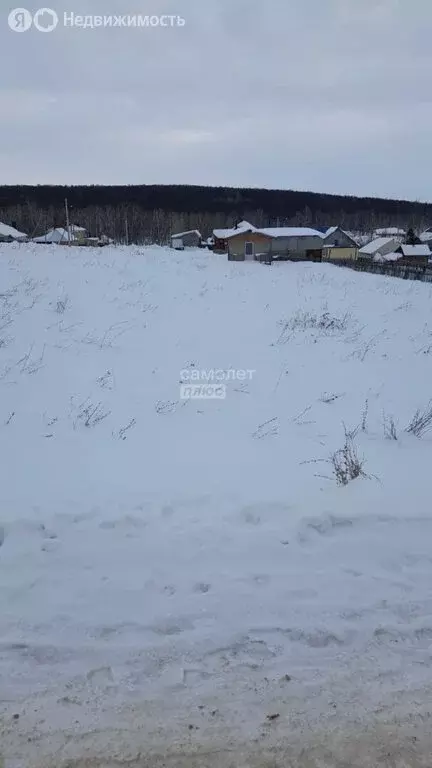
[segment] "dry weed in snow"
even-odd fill
[[[432,402],[431,400],[423,411],[419,409],[416,411],[411,421],[405,431],[419,438],[423,437],[428,432],[432,429]]]
[[[397,441],[398,437],[397,426],[393,416],[384,414],[383,415],[383,429],[385,438],[389,440]]]
[[[364,470],[365,459],[359,456],[355,442],[356,430],[348,431],[345,428],[345,439],[343,447],[332,454],[330,461],[332,465],[335,478],[338,485],[346,486],[351,481],[361,477],[366,477]]]

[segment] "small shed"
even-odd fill
[[[359,251],[359,257],[374,260],[379,257],[395,252],[398,246],[398,242],[394,238],[386,237],[379,238],[376,238],[362,247]]]
[[[422,243],[424,244],[415,245],[401,244],[395,251],[395,253],[400,255],[400,263],[413,264],[426,266],[428,264],[431,257],[431,252],[428,243]]]
[[[71,230],[70,234],[65,228],[54,228],[43,235],[38,237],[34,238],[33,242],[41,244],[56,244],[67,245],[69,242],[73,244],[77,244],[78,240]]]
[[[171,247],[177,250],[181,250],[192,247],[193,248],[201,247],[202,242],[202,238],[201,233],[197,230],[190,230],[188,231],[182,232],[171,235]]]
[[[66,228],[60,227],[53,228],[44,235],[34,238],[33,242],[44,244],[56,244],[65,245],[69,244],[76,245],[86,245],[87,236],[87,232],[85,228],[75,225],[71,225],[69,233]]]

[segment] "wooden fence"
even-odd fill
[[[364,259],[356,260],[326,260],[322,263],[327,263],[342,267],[346,267],[358,271],[370,273],[426,282],[432,282],[432,264],[423,264],[392,262],[375,262]],[[300,259],[287,257],[282,260],[291,261],[297,261],[301,260],[310,261],[318,261],[315,255],[311,259],[310,255]],[[262,263],[271,264],[273,259],[269,255],[258,258]],[[283,259],[277,259],[278,261]]]
[[[337,261],[325,262],[340,266],[348,267],[357,271],[368,272],[375,274],[384,275],[405,279],[416,280],[426,282],[432,282],[432,264],[415,264],[392,262],[375,262],[363,259],[359,259],[355,261]]]

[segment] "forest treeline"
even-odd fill
[[[104,234],[120,242],[147,243],[166,243],[172,233],[192,229],[198,229],[207,238],[215,227],[232,227],[239,219],[245,219],[258,226],[288,226],[292,225],[324,227],[338,224],[348,230],[369,233],[378,227],[397,226],[422,230],[432,225],[432,204],[377,198],[365,198],[285,190],[169,185],[116,186],[4,186],[0,187],[0,221],[10,224],[33,237],[42,234],[53,227],[65,225],[65,197],[68,201],[71,223],[85,227],[92,236]]]

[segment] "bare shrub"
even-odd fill
[[[259,425],[255,431],[252,435],[253,439],[262,439],[267,437],[274,436],[278,435],[279,431],[279,422],[277,417],[275,417]]]
[[[291,338],[292,334],[289,322],[280,321],[279,324],[281,328],[280,334],[277,340],[276,339],[276,344],[286,344]]]
[[[336,333],[341,333],[347,330],[351,321],[351,317],[349,313],[339,316],[333,316],[327,311],[318,313],[302,310],[298,310],[289,320],[280,321],[279,324],[282,330],[275,344],[285,344],[290,340],[294,332],[299,331],[316,330],[326,335]]]
[[[33,351],[34,345],[32,344],[29,350],[24,357],[19,360],[16,364],[17,367],[20,366],[20,373],[26,373],[30,375],[37,373],[40,369],[44,367],[44,362],[43,362],[45,353],[46,345],[44,344],[42,351],[39,357],[33,357]]]
[[[340,332],[346,330],[350,317],[348,312],[340,317],[332,315],[327,311],[320,314],[313,312],[298,310],[288,323],[291,330],[300,330],[317,329],[329,332],[337,331]]]
[[[121,321],[110,326],[101,336],[96,333],[87,333],[85,337],[80,342],[91,345],[94,345],[100,349],[104,349],[113,347],[114,341],[132,328],[130,321]]]
[[[115,438],[123,441],[127,439],[127,434],[129,430],[133,428],[136,424],[136,419],[134,418],[130,420],[130,421],[126,426],[120,429],[116,432],[113,432],[112,435]]]
[[[365,462],[364,458],[359,456],[357,450],[354,440],[358,430],[347,431],[344,427],[345,437],[345,441],[343,447],[331,455],[330,460],[333,467],[333,472],[338,485],[346,486],[351,481],[360,477],[367,477],[363,467]]]
[[[104,409],[102,403],[93,403],[88,400],[82,403],[78,408],[74,424],[75,428],[81,422],[85,427],[90,428],[94,427],[109,416],[111,412]]]
[[[360,430],[360,425],[357,426],[349,430],[343,422],[344,433],[346,437],[353,441],[355,440]]]
[[[155,409],[158,414],[162,415],[175,412],[179,404],[178,401],[157,401],[155,405]]]
[[[351,357],[358,359],[362,362],[364,362],[369,353],[374,350],[378,343],[380,338],[382,337],[385,332],[380,332],[365,342],[357,349],[352,353]]]
[[[69,306],[70,302],[69,296],[67,294],[61,298],[57,300],[55,310],[58,314],[64,314],[66,310]]]
[[[310,405],[305,408],[305,409],[292,419],[293,423],[300,425],[312,424],[316,422],[313,421],[306,421],[304,418],[308,412],[309,413],[312,409],[312,405]]]
[[[348,313],[346,313],[340,317],[332,317],[328,311],[319,316],[317,322],[316,327],[327,332],[342,332],[347,329],[350,317]]]
[[[383,427],[384,435],[386,439],[396,441],[398,440],[397,427],[393,416],[389,415],[383,414]]]
[[[415,413],[411,421],[405,431],[419,438],[423,437],[426,433],[432,429],[432,399],[422,412],[419,408]]]

